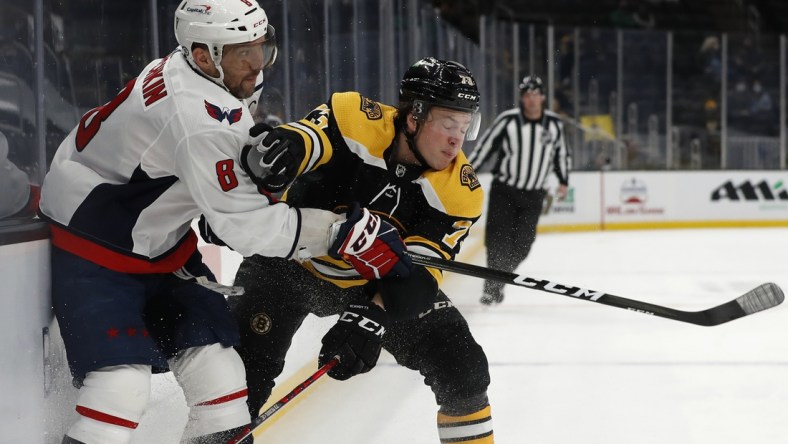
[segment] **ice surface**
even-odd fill
[[[781,306],[715,327],[701,327],[518,287],[507,287],[503,304],[489,309],[478,304],[482,281],[449,273],[444,288],[467,318],[475,336],[488,354],[492,381],[489,392],[497,444],[627,443],[716,444],[767,444],[788,442],[788,386],[785,382],[788,371],[788,307]],[[767,281],[788,289],[784,252],[788,250],[788,228],[600,232],[539,235],[531,254],[518,273],[687,310],[700,310],[726,302]],[[342,383],[324,377],[267,422],[256,443],[277,444],[309,443],[334,444],[372,443],[376,444],[437,443],[434,399],[418,374],[396,365],[385,352],[375,370]],[[155,377],[151,405],[136,433],[134,443],[174,443],[187,417],[182,395],[169,374]],[[277,393],[277,399],[315,370],[319,338],[334,320],[309,317],[296,338]],[[465,245],[463,260],[484,266],[484,255],[477,232]]]

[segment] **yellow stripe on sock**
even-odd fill
[[[473,421],[480,420],[491,417],[491,408],[489,405],[484,408],[476,412],[467,415],[461,416],[451,416],[438,412],[438,425],[450,424],[460,422]]]

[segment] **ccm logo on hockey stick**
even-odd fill
[[[586,289],[578,287],[564,287],[560,284],[545,280],[537,280],[527,277],[519,276],[513,281],[523,286],[535,288],[559,294],[567,294],[574,297],[595,301],[605,295],[605,293]]]
[[[433,304],[433,307],[418,315],[418,319],[420,319],[428,315],[434,311],[446,308],[452,307],[455,305],[450,301],[438,301]]]
[[[377,336],[382,336],[385,332],[385,327],[374,321],[370,319],[356,313],[346,311],[340,316],[339,321],[344,322],[353,323],[357,323],[357,325],[363,329],[373,333]]]

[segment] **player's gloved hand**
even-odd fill
[[[192,255],[182,267],[172,273],[176,277],[184,281],[192,282],[226,296],[236,296],[244,294],[244,288],[239,286],[226,286],[218,283],[215,277],[209,268],[202,261],[202,256],[198,251]]]
[[[385,276],[395,276],[408,277],[413,266],[410,258],[407,254],[405,245],[397,230],[390,224],[374,214],[354,203],[348,213],[346,221],[334,225],[331,230],[336,230],[336,235],[328,251],[329,255],[337,259],[343,259],[350,263],[363,278],[368,280],[379,279]]]
[[[349,304],[336,323],[322,338],[322,346],[319,357],[319,365],[323,366],[336,356],[339,356],[339,363],[329,370],[328,375],[336,380],[345,380],[358,374],[367,372],[375,366],[381,350],[383,336],[390,322],[388,314],[376,304],[370,302],[361,304]]]
[[[255,183],[271,193],[277,193],[283,191],[296,177],[299,167],[305,156],[305,149],[303,140],[299,134],[279,127],[274,128],[264,123],[258,123],[251,128],[249,144],[244,147],[241,154],[242,165]]]
[[[198,226],[201,238],[206,242],[212,244],[220,246],[227,246],[225,242],[220,239],[216,234],[211,227],[205,216],[201,215],[198,221]]]

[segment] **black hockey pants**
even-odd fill
[[[243,260],[234,284],[246,288],[243,296],[230,298],[231,308],[239,323],[241,335],[241,345],[238,350],[246,366],[250,408],[253,418],[270,395],[275,379],[282,371],[285,357],[294,335],[307,315],[311,313],[321,317],[340,313],[351,300],[367,298],[360,287],[343,289],[316,277],[298,263],[278,258],[256,256]],[[445,294],[440,292],[432,309],[413,319],[393,322],[384,337],[384,348],[390,352],[401,365],[420,372],[432,390],[440,407],[457,415],[474,412],[486,404],[486,389],[490,382],[487,359],[482,349],[472,337],[467,323]]]

